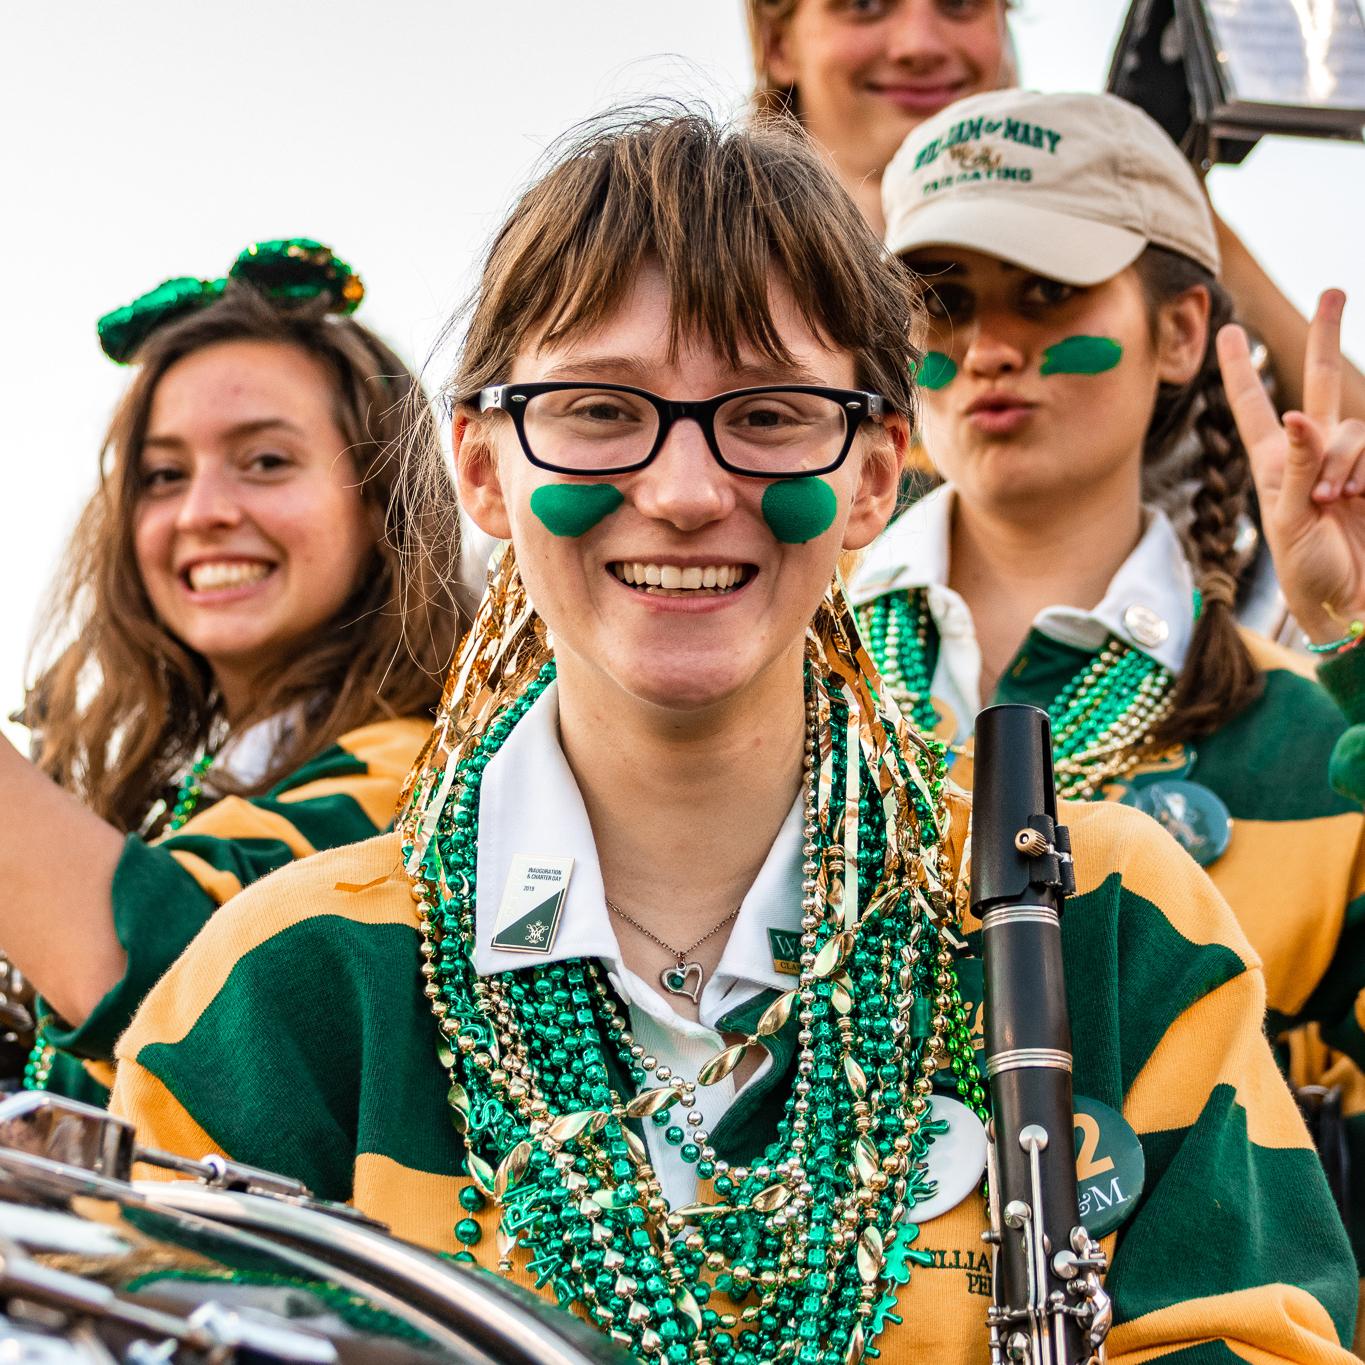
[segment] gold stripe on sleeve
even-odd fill
[[[1198,1344],[1220,1340],[1236,1358],[1252,1365],[1349,1365],[1357,1359],[1338,1344],[1335,1329],[1327,1310],[1307,1291],[1296,1286],[1273,1284],[1179,1303],[1116,1326],[1108,1339],[1108,1365],[1137,1365]]]
[[[262,808],[241,797],[226,796],[195,816],[173,834],[175,838],[196,835],[233,840],[254,838],[275,840],[287,846],[295,858],[302,859],[316,852],[315,848],[288,819],[277,813]],[[169,832],[161,838],[171,837]]]
[[[432,731],[430,722],[419,718],[404,718],[363,727],[340,737],[338,745],[368,768],[365,774],[319,779],[282,793],[278,799],[283,804],[299,803],[339,794],[354,799],[377,830],[383,829],[393,821],[402,785],[421,747]]]
[[[1311,1141],[1258,1024],[1265,1012],[1263,986],[1258,972],[1248,970],[1197,1000],[1175,1020],[1129,1088],[1124,1107],[1125,1116],[1139,1134],[1190,1128],[1196,1122],[1212,1090],[1218,1085],[1231,1085],[1247,1117],[1249,1141],[1262,1148],[1311,1148]],[[1226,1050],[1208,1046],[1208,1039],[1229,1038]]]
[[[203,858],[183,850],[171,850],[170,855],[219,906],[243,890],[241,881],[232,872],[215,868]]]
[[[136,1056],[142,1045],[152,1042],[172,1044],[182,1041],[224,986],[238,960],[278,934],[307,919],[331,914],[359,923],[409,925],[415,930],[418,924],[402,865],[399,837],[392,833],[326,852],[304,862],[293,863],[249,887],[210,919],[199,935],[199,950],[178,959],[150,994],[116,1049],[119,1061]]]
[[[461,1249],[454,1237],[454,1224],[467,1215],[458,1203],[459,1188],[464,1182],[451,1175],[440,1175],[412,1169],[382,1154],[362,1151],[355,1158],[352,1202],[358,1210],[387,1224],[397,1236],[439,1253],[451,1253]],[[493,1233],[491,1226],[485,1233],[491,1240]]]
[[[1324,975],[1335,952],[1347,904],[1362,892],[1362,868],[1357,866],[1362,826],[1360,814],[1345,813],[1335,816],[1281,822],[1237,820],[1228,850],[1207,870],[1218,889],[1237,910],[1239,921],[1266,968],[1269,1005],[1288,1017],[1296,1015]]]

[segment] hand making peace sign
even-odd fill
[[[1342,637],[1351,621],[1365,618],[1365,421],[1340,419],[1341,362],[1340,330],[1345,294],[1334,288],[1323,293],[1309,330],[1303,380],[1304,412],[1287,412],[1281,422],[1252,364],[1245,332],[1238,325],[1223,327],[1217,339],[1217,354],[1230,407],[1248,454],[1261,505],[1263,528],[1287,604],[1311,641],[1319,644]]]

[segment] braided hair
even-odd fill
[[[1216,356],[1215,341],[1219,329],[1233,318],[1229,294],[1205,268],[1181,254],[1158,246],[1148,246],[1136,263],[1154,330],[1160,305],[1195,287],[1207,289],[1211,302],[1205,350],[1198,373],[1185,385],[1161,383],[1144,444],[1144,466],[1149,478],[1187,495],[1192,480],[1194,489],[1182,535],[1202,603],[1191,646],[1175,687],[1172,710],[1150,737],[1154,748],[1212,733],[1258,698],[1264,681],[1240,633],[1235,614],[1244,558],[1238,536],[1254,509],[1249,460],[1228,404]]]

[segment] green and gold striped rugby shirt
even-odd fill
[[[1066,913],[1064,939],[1077,1091],[1122,1111],[1144,1147],[1147,1182],[1133,1214],[1107,1241],[1116,1314],[1110,1360],[1345,1362],[1355,1311],[1355,1269],[1315,1154],[1262,1032],[1266,995],[1259,963],[1221,898],[1195,864],[1149,818],[1120,806],[1068,806],[1080,886]],[[413,1242],[451,1253],[467,1175],[461,1141],[450,1121],[434,1022],[421,990],[418,926],[396,833],[293,865],[257,884],[216,917],[156,987],[120,1044],[114,1109],[135,1121],[145,1142],[196,1157],[212,1151],[301,1178],[323,1197],[351,1201]],[[986,1213],[977,1195],[923,1226],[916,1244],[933,1262],[913,1269],[879,1345],[883,1363],[980,1361],[987,1357],[985,1311],[990,1286],[980,1236]],[[711,1136],[722,1157],[743,1163],[771,1139],[790,1083],[795,1039],[771,1039],[776,1065],[743,1089]],[[497,1265],[492,1205],[478,1215],[485,1231],[472,1250],[483,1265]],[[967,804],[955,796],[955,848],[960,849]],[[519,1248],[517,1277],[532,1284]]]
[[[125,972],[78,1029],[56,1020],[47,1026],[47,1038],[57,1048],[47,1089],[102,1106],[107,1102],[115,1043],[148,992],[223,902],[272,871],[314,852],[364,840],[391,826],[405,776],[430,730],[429,720],[411,717],[382,720],[348,732],[260,797],[228,796],[200,810],[178,830],[150,843],[130,834],[114,874],[112,895],[115,929],[128,957]]]

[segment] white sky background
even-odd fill
[[[369,293],[359,315],[415,364],[424,361],[448,313],[470,285],[480,252],[546,144],[568,125],[614,103],[662,92],[731,109],[748,89],[748,55],[739,0],[246,0],[47,0],[0,0],[0,389],[6,426],[0,458],[0,714],[20,703],[28,637],[61,544],[94,481],[99,439],[126,377],[97,348],[94,319],[173,275],[217,276],[254,239],[305,234],[325,241],[361,272]],[[1215,202],[1303,309],[1325,285],[1359,286],[1365,204],[1365,147],[1280,139],[1262,143],[1243,167],[1213,173]],[[1045,89],[1099,89],[1127,0],[1023,0],[1015,21],[1024,84]],[[1365,288],[1347,315],[1347,347],[1365,358]]]

